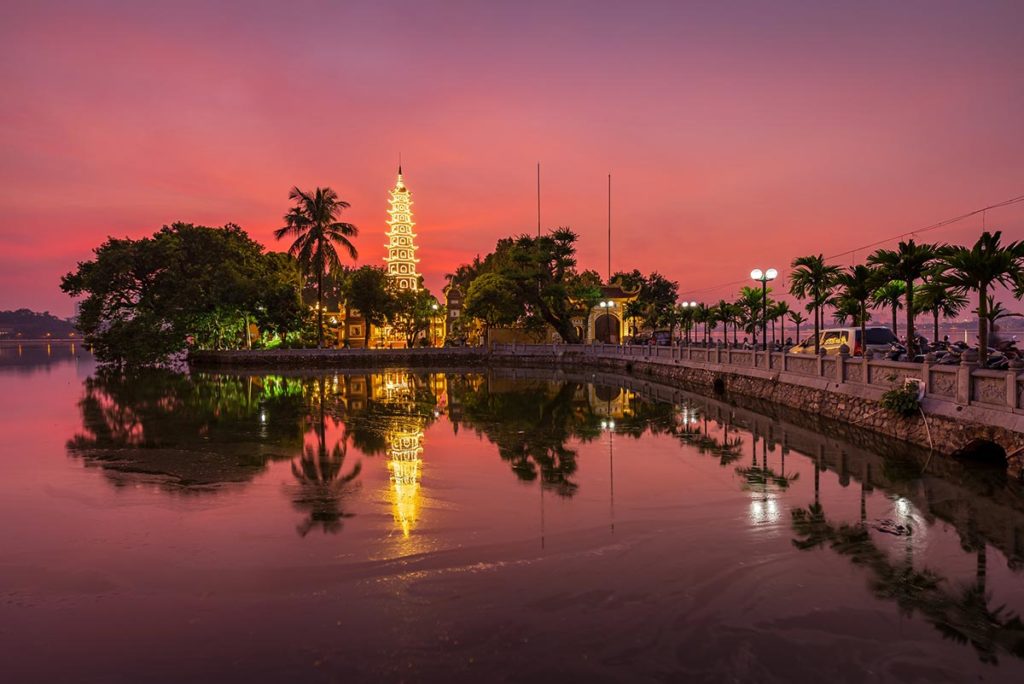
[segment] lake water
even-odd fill
[[[224,375],[153,372],[127,377],[99,371],[81,347],[0,347],[0,678],[9,682],[358,681],[779,681],[1024,681],[1024,492],[995,472],[974,471],[862,432],[750,400],[713,398],[610,376],[500,370]]]

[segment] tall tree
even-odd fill
[[[483,321],[485,326],[485,342],[489,342],[490,331],[493,327],[501,325],[510,325],[518,321],[523,314],[523,307],[515,295],[513,285],[507,278],[497,273],[484,273],[473,280],[466,295],[464,307],[466,315]]]
[[[760,288],[743,286],[740,291],[740,296],[736,303],[741,312],[741,321],[745,332],[752,335],[752,340],[755,347],[758,343],[758,332],[761,318],[762,298],[762,293]]]
[[[988,332],[987,319],[988,295],[994,286],[1014,287],[1024,271],[1024,242],[1015,242],[1003,245],[1001,241],[1001,230],[994,233],[985,231],[971,248],[960,246],[947,250],[942,259],[942,269],[936,280],[950,286],[960,293],[978,292],[978,319],[979,361],[984,367],[988,354]]]
[[[157,363],[184,349],[238,347],[246,338],[250,320],[281,332],[299,326],[300,314],[296,266],[290,257],[263,253],[263,248],[235,224],[214,228],[178,223],[163,228],[152,236],[136,240],[110,238],[94,251],[95,259],[79,263],[76,270],[63,276],[60,288],[70,295],[82,297],[78,325],[100,360],[138,365]]]
[[[966,296],[949,286],[933,278],[918,287],[918,291],[915,295],[915,304],[921,312],[929,312],[933,317],[933,337],[935,342],[939,342],[939,326],[940,316],[950,318],[957,316],[967,305]]]
[[[357,309],[364,322],[364,346],[368,348],[371,326],[381,327],[394,317],[397,306],[393,280],[382,267],[364,266],[352,271],[346,281],[346,303],[352,309]]]
[[[798,310],[793,310],[789,312],[789,318],[796,326],[796,336],[798,345],[800,341],[800,326],[806,321],[806,317]]]
[[[906,313],[906,331],[908,356],[912,357],[918,352],[914,328],[914,319],[916,312],[914,305],[914,285],[927,275],[943,250],[936,245],[924,243],[918,245],[913,239],[906,242],[901,241],[896,250],[881,249],[870,255],[867,261],[869,265],[875,266],[879,269],[880,277],[886,277],[892,280],[901,280],[904,284],[904,301]]]
[[[582,342],[572,318],[585,316],[600,298],[599,286],[589,272],[581,273],[576,272],[575,243],[579,237],[571,229],[562,227],[539,237],[524,235],[499,241],[494,253],[485,259],[485,264],[489,259],[494,271],[504,276],[515,286],[513,290],[524,309],[524,322],[541,321],[551,326],[565,342],[574,344]]]
[[[869,267],[864,265],[850,266],[848,271],[840,273],[836,279],[843,298],[856,304],[856,318],[859,322],[860,328],[860,348],[862,354],[866,348],[867,341],[866,328],[866,323],[868,319],[867,304],[876,288],[878,280],[878,273]]]
[[[323,280],[327,274],[341,266],[336,245],[343,247],[354,261],[358,256],[356,248],[349,239],[358,235],[358,229],[355,225],[337,220],[343,210],[350,207],[349,203],[340,199],[335,191],[328,187],[318,187],[312,192],[305,192],[294,186],[288,196],[295,204],[284,217],[286,225],[274,231],[275,238],[280,240],[290,235],[295,238],[288,251],[292,256],[296,257],[306,272],[315,277],[317,284],[317,331],[318,347],[323,348]]]
[[[875,289],[872,294],[872,308],[878,308],[887,307],[891,309],[892,317],[892,325],[894,335],[898,335],[898,310],[904,307],[902,303],[905,291],[905,285],[902,281],[896,280],[889,280]]]
[[[779,340],[784,342],[785,338],[785,321],[787,316],[791,310],[789,303],[785,301],[776,301],[770,311],[772,316],[773,324],[776,319],[780,322]],[[774,335],[774,326],[773,328],[773,337]]]
[[[810,299],[810,307],[814,315],[814,346],[816,355],[820,350],[821,308],[825,303],[837,276],[840,271],[839,267],[826,264],[823,255],[798,257],[791,264],[793,270],[790,275],[790,293],[801,300]]]
[[[407,347],[412,348],[421,334],[429,333],[432,323],[439,314],[440,308],[438,301],[423,285],[421,276],[418,289],[414,290],[404,289],[395,292],[394,307],[389,321],[394,328],[406,338]]]

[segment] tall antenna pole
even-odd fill
[[[538,161],[537,166],[537,236],[540,237],[541,233],[541,191],[540,168],[540,164]]]
[[[611,218],[611,174],[608,174],[608,258],[607,275],[608,281],[610,284],[611,276],[612,241]]]

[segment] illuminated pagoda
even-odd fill
[[[413,231],[412,205],[411,194],[404,183],[401,164],[399,165],[396,185],[390,192],[388,215],[389,230],[386,234],[389,239],[388,254],[384,259],[388,274],[395,279],[400,290],[417,290],[420,276],[417,266],[419,260],[415,255],[418,248],[415,243],[416,235]]]

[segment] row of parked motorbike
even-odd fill
[[[902,361],[924,362],[926,355],[932,354],[930,362],[934,365],[960,365],[964,354],[968,354],[977,361],[977,350],[963,342],[944,342],[930,343],[923,337],[918,339],[918,347],[921,351],[910,359],[906,345],[898,342],[891,343],[889,351],[883,356],[889,360]],[[998,370],[1008,369],[1011,361],[1024,358],[1024,354],[1016,346],[1014,342],[1003,342],[994,347],[989,347],[985,367],[989,369]]]

